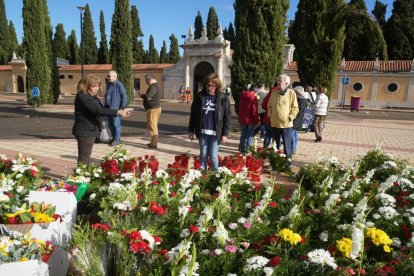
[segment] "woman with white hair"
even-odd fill
[[[302,128],[302,127],[304,119],[304,111],[307,106],[307,100],[305,94],[304,89],[302,86],[298,86],[294,88],[294,89],[297,99],[299,111],[296,117],[293,121],[292,150],[293,153],[296,153],[296,151],[298,140],[298,131],[303,129]]]

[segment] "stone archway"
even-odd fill
[[[215,72],[213,67],[209,62],[203,61],[199,63],[195,66],[194,72],[193,91],[193,93],[195,93],[201,88],[202,82],[207,75],[211,73]]]
[[[19,75],[18,77],[17,75],[17,92],[22,93],[26,92],[25,91],[24,86],[24,82],[23,77]]]

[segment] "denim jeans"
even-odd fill
[[[295,129],[293,129],[292,132],[292,143],[291,145],[293,154],[294,153],[296,153],[296,151],[298,140],[298,131]]]
[[[276,142],[278,146],[279,149],[280,145],[280,141],[282,137],[283,140],[284,148],[284,151],[285,155],[290,156],[292,155],[292,146],[293,128],[276,128],[272,127],[272,135]],[[279,140],[279,145],[278,143]]]
[[[265,134],[263,144],[263,148],[268,148],[270,144],[272,137],[272,129],[270,125],[264,125],[265,127]]]
[[[121,119],[118,115],[118,117],[107,117],[108,125],[110,130],[111,130],[114,141],[120,141],[121,131]]]
[[[203,169],[207,169],[208,167],[208,158],[210,158],[211,162],[211,169],[213,170],[217,170],[218,166],[218,154],[220,143],[220,142],[217,137],[212,135],[200,134],[199,142],[200,150],[200,158],[201,168]]]
[[[241,133],[240,140],[239,149],[241,153],[246,153],[247,149],[253,145],[254,136],[255,126],[254,124],[250,124],[248,125],[241,125],[242,132]]]

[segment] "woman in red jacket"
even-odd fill
[[[239,112],[238,116],[241,127],[241,133],[239,146],[239,150],[242,154],[246,154],[248,149],[253,145],[254,135],[255,126],[259,123],[258,106],[258,100],[256,94],[257,86],[256,84],[252,84],[249,89],[242,91],[240,95],[239,106]]]

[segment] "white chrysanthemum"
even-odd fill
[[[130,172],[126,173],[122,173],[120,177],[126,181],[129,181],[133,179],[134,178],[134,174]]]
[[[264,267],[269,263],[269,259],[266,258],[261,256],[255,256],[246,260],[246,265],[243,269],[247,272],[252,272],[258,269],[262,269]]]
[[[116,196],[117,193],[121,191],[123,191],[125,190],[125,186],[117,182],[112,182],[114,183],[110,183],[108,189],[109,196]]]
[[[387,220],[391,220],[398,215],[398,213],[393,207],[387,206],[383,206],[385,207],[380,207],[378,210],[379,214],[380,214]]]
[[[89,197],[89,201],[90,199],[91,201],[95,199],[96,195],[96,193],[92,193]]]
[[[158,170],[155,175],[156,175],[157,178],[168,178],[169,176],[167,172],[163,170]]]
[[[396,162],[392,161],[387,161],[383,163],[382,166],[384,168],[396,168],[397,166]]]
[[[233,175],[231,171],[226,167],[218,167],[217,171],[218,173],[227,175],[231,176]]]
[[[380,193],[376,195],[375,198],[381,201],[382,205],[386,206],[390,206],[394,207],[396,202],[395,198],[392,196],[388,194],[384,193]]]
[[[129,201],[125,201],[121,203],[120,202],[114,203],[113,206],[114,209],[118,209],[123,211],[127,211],[132,209],[131,203]]]
[[[243,224],[247,221],[247,219],[243,217],[241,217],[238,219],[238,223]]]
[[[378,191],[379,193],[384,192],[390,188],[393,187],[395,181],[396,182],[398,179],[399,178],[395,175],[391,175],[385,182],[381,183],[380,188],[379,186]]]
[[[322,249],[317,249],[312,251],[307,254],[308,258],[308,262],[316,264],[323,265],[321,266],[327,265],[335,269],[337,268],[337,266],[334,259],[329,252],[329,251]]]
[[[393,246],[400,247],[401,245],[401,241],[398,237],[394,237],[393,239],[392,237]]]
[[[328,235],[329,237],[328,232],[324,231],[325,232],[322,232],[319,236],[320,239],[325,242],[328,240]]]
[[[228,225],[229,229],[234,230],[238,228],[238,224],[236,223],[229,223]]]
[[[210,251],[209,249],[204,249],[200,252],[205,255],[209,255]]]
[[[414,185],[410,180],[405,178],[401,178],[400,180],[399,178],[399,184],[400,184],[402,189],[404,190],[408,188],[414,189]]]

